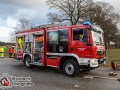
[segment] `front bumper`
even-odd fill
[[[91,67],[95,68],[98,67],[98,59],[90,58],[83,58],[78,61],[80,61],[79,64],[82,65],[86,65],[84,66],[89,65]]]
[[[98,63],[98,59],[90,59],[90,67],[95,68],[99,66]]]
[[[106,59],[106,57],[98,59],[98,63],[101,64],[103,64]]]
[[[105,57],[100,59],[90,58],[86,58],[82,59],[80,63],[78,64],[83,65],[89,65],[91,69],[92,68],[96,68],[100,66],[98,65],[104,63],[104,61],[107,59]]]

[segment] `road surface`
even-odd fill
[[[64,75],[64,74],[60,72],[56,69],[52,68],[48,68],[38,67],[30,69],[26,68],[24,64],[22,62],[16,61],[12,61],[15,59],[9,58],[0,58],[0,75],[4,74],[2,73],[7,73],[9,75],[19,77],[17,76],[29,77],[27,76],[31,77],[31,82],[35,84],[32,86],[26,86],[22,87],[18,86],[13,86],[10,88],[6,88],[3,90],[120,90],[120,81],[116,80],[118,79],[120,75],[120,71],[114,71],[119,75],[115,76],[109,76],[109,72],[112,70],[109,68],[107,68],[101,67],[97,69],[91,71],[87,73],[85,72],[80,71],[79,75],[75,77],[68,77]],[[2,90],[1,87],[0,90]]]

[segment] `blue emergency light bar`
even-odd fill
[[[92,25],[90,22],[87,21],[82,24],[84,25],[90,25],[90,27],[93,31],[97,31],[102,32],[104,31],[93,23]]]
[[[91,25],[91,23],[87,21],[82,24],[84,25]]]

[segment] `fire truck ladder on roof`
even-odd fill
[[[41,25],[33,27],[30,29],[42,28],[49,28],[61,26],[58,24],[44,24],[46,25]]]

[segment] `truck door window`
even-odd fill
[[[58,52],[58,31],[49,31],[51,32],[47,32],[47,52]]]
[[[68,51],[68,30],[67,29],[65,30],[59,30],[59,53],[67,53]]]
[[[83,37],[83,30],[81,30],[78,28],[79,29],[74,29],[73,32],[73,40],[78,40],[82,41]]]

